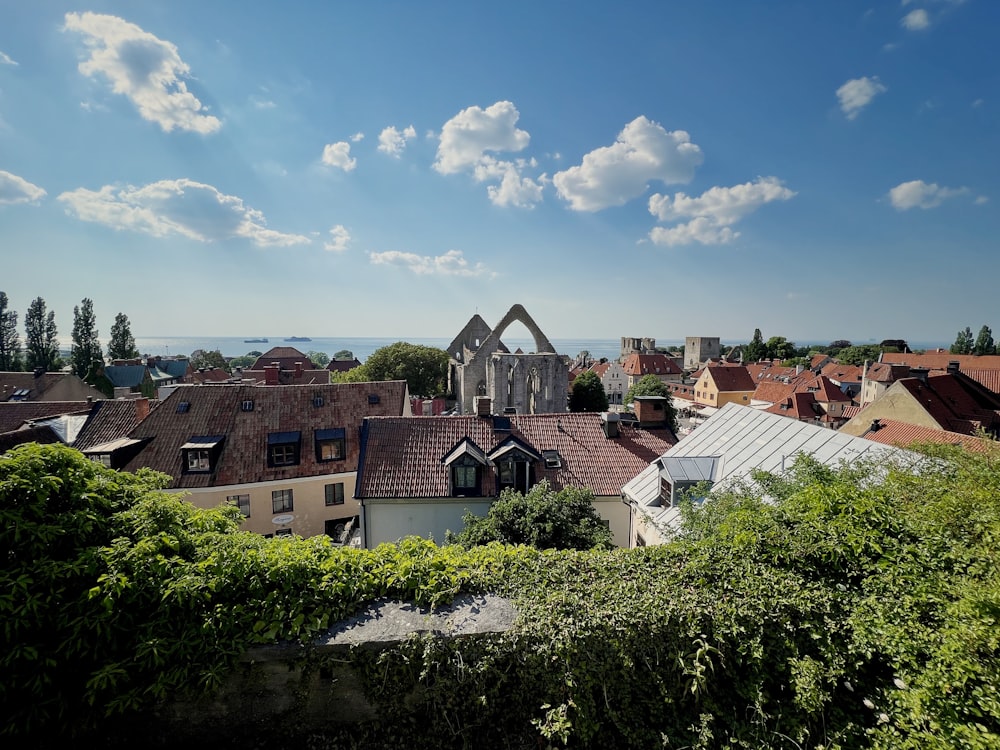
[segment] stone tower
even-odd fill
[[[721,357],[721,341],[719,337],[685,337],[684,369],[689,370],[698,369],[702,363],[709,359],[715,359]]]

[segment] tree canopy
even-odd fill
[[[73,312],[74,318],[72,334],[72,349],[70,359],[73,373],[82,379],[87,377],[91,372],[95,362],[103,363],[103,352],[99,341],[92,299],[84,298],[80,306],[74,306]]]
[[[214,368],[229,371],[229,365],[219,349],[207,351],[199,349],[192,353],[190,359],[191,366],[195,369],[203,369]]]
[[[351,350],[343,349],[338,351],[333,355],[334,359],[341,360],[352,360],[355,358],[354,354]]]
[[[743,356],[744,363],[750,363],[757,362],[767,357],[767,348],[762,336],[761,330],[757,327],[754,331],[751,341],[744,347]]]
[[[315,369],[323,369],[330,363],[330,356],[324,352],[311,350],[306,353],[308,360],[313,364]]]
[[[54,311],[46,311],[46,304],[43,298],[37,297],[30,304],[25,317],[25,349],[27,366],[29,370],[41,369],[45,371],[53,371],[58,369],[59,359],[59,353]]]
[[[0,291],[0,372],[20,371],[22,367],[20,339],[17,328],[18,313],[8,308],[9,303],[7,293]]]
[[[578,375],[573,381],[569,401],[569,411],[574,412],[597,412],[606,410],[608,406],[607,396],[600,378],[596,373],[590,370],[586,370]]]
[[[363,382],[397,380],[406,380],[410,394],[416,396],[434,396],[444,394],[447,386],[448,353],[440,349],[401,341],[375,350],[362,365],[346,372],[333,374],[333,382]]]
[[[991,355],[996,353],[996,348],[990,327],[984,324],[979,331],[972,349],[972,353],[976,355]]]
[[[508,488],[504,489],[499,498],[492,503],[485,518],[468,512],[463,516],[464,529],[449,540],[465,547],[496,542],[513,545],[528,545],[541,549],[577,549],[610,548],[612,543],[611,532],[593,506],[594,494],[588,490],[568,487],[558,491],[553,490],[547,481],[543,480],[530,489],[527,494]]]
[[[108,346],[108,359],[113,360],[125,360],[138,358],[140,354],[136,346],[135,339],[131,331],[129,319],[124,313],[118,312],[111,330]]]
[[[863,365],[865,361],[877,362],[881,354],[881,350],[879,346],[872,344],[851,346],[840,350],[837,355],[838,363],[858,366]]]

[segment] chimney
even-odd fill
[[[34,377],[37,378],[41,377],[45,372],[45,368],[40,367],[36,367],[33,372]]]
[[[656,427],[665,426],[666,420],[666,413],[665,409],[666,397],[658,396],[639,396],[634,399],[633,406],[638,423],[640,427]]]
[[[601,418],[602,428],[607,439],[617,438],[619,436],[620,418],[619,414],[614,412],[601,412]]]
[[[295,361],[295,377],[299,379],[302,375],[302,361]]]
[[[478,417],[490,417],[492,407],[491,398],[487,396],[477,396],[475,399],[475,412]]]
[[[870,426],[869,431],[872,432],[876,432],[882,428],[881,424],[880,419],[873,419]]]
[[[805,367],[801,364],[797,364],[799,365],[796,365],[796,375],[800,375],[803,371]]]
[[[149,398],[141,398],[135,400],[136,417],[140,422],[148,416],[150,412]]]
[[[916,378],[926,385],[927,380],[929,369],[925,367],[913,367],[910,371],[911,376]]]
[[[276,364],[269,366],[265,366],[264,370],[265,372],[265,385],[279,385],[279,368]]]
[[[960,370],[960,361],[949,361],[947,367],[946,372],[951,375],[958,374]]]

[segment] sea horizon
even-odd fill
[[[265,352],[274,347],[291,346],[306,354],[311,351],[323,352],[332,358],[338,351],[347,350],[363,363],[375,350],[400,341],[445,349],[453,339],[441,337],[301,337],[309,340],[290,341],[285,337],[249,337],[254,338],[266,338],[267,342],[253,342],[241,337],[225,336],[137,336],[135,345],[143,356],[190,356],[196,351],[218,351],[226,358],[246,355],[252,352]],[[621,339],[585,338],[549,338],[558,354],[574,357],[586,350],[593,359],[617,359],[621,352]],[[504,336],[503,341],[511,351],[534,352],[536,343],[530,338]],[[950,347],[946,342],[908,342],[912,350],[930,350]],[[683,347],[685,341],[674,339],[655,339],[656,346],[673,349]],[[830,341],[804,341],[797,346],[827,346]],[[851,341],[856,345],[879,343],[872,340],[864,341]],[[101,340],[102,347],[106,347],[107,341]],[[61,343],[68,348],[69,341]]]

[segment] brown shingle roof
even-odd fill
[[[30,401],[22,402],[7,401],[0,403],[0,432],[7,432],[18,429],[27,421],[43,419],[66,414],[88,414],[94,404],[84,401],[63,401],[41,402]]]
[[[520,439],[537,451],[558,450],[561,464],[560,468],[546,468],[540,461],[535,479],[547,479],[556,490],[569,486],[589,489],[599,496],[616,496],[624,485],[677,441],[669,430],[645,430],[622,423],[619,438],[605,437],[599,413],[556,414],[512,415],[509,419],[510,431],[494,430],[494,419],[472,416],[393,418],[370,418],[365,420],[364,457],[358,480],[358,496],[362,498],[428,498],[449,496],[449,471],[441,459],[467,437],[488,454],[510,436]],[[496,494],[492,479],[482,488],[485,496]]]
[[[36,400],[47,390],[66,376],[64,373],[43,373],[37,376],[31,372],[0,372],[0,401],[6,401],[12,397],[16,391],[28,391],[27,400]]]
[[[127,435],[136,428],[143,418],[149,414],[149,400],[144,399],[124,399],[99,401],[94,403],[90,416],[73,443],[73,447],[82,450],[118,439]]]
[[[406,411],[406,381],[292,386],[218,385],[179,387],[129,434],[134,439],[152,438],[150,442],[125,468],[131,471],[146,466],[173,476],[172,488],[206,487],[313,476],[356,470],[359,456],[358,433],[364,417],[374,415],[401,415]],[[182,448],[193,436],[226,436],[212,473],[182,473]],[[267,460],[268,434],[281,432],[300,432],[300,464],[286,467],[269,467]],[[317,460],[314,448],[315,430],[345,429],[345,460],[322,462]],[[244,411],[243,402],[252,402],[252,409]]]
[[[254,370],[263,370],[264,367],[272,364],[277,361],[282,369],[294,369],[296,362],[300,362],[303,367],[311,367],[311,363],[308,357],[296,348],[288,346],[273,347],[263,354],[247,369]]]

